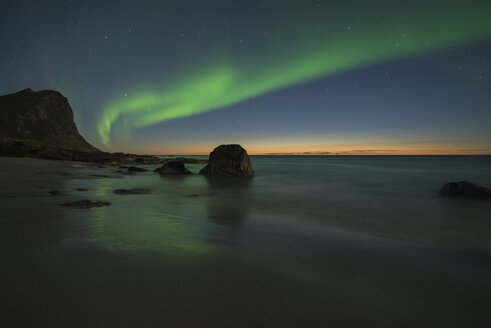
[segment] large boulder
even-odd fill
[[[231,144],[227,145],[221,145],[215,148],[210,154],[208,163],[199,173],[206,176],[234,176],[249,177],[254,175],[254,172],[251,161],[245,149],[237,144]]]
[[[440,189],[440,194],[444,196],[460,196],[469,198],[484,199],[491,199],[491,189],[489,189],[467,181],[461,181],[459,182],[453,182],[447,183]]]
[[[187,169],[183,163],[181,162],[175,161],[171,161],[163,164],[163,165],[158,172],[161,175],[192,175],[193,173]]]

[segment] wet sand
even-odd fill
[[[487,251],[431,247],[427,245],[351,231],[258,219],[250,208],[250,191],[247,185],[216,181],[202,186],[202,176],[185,179],[162,179],[150,172],[132,176],[116,173],[116,167],[99,168],[82,163],[0,157],[0,257],[1,261],[0,282],[2,297],[0,324],[4,327],[38,326],[61,327],[132,327],[139,326],[196,327],[461,327],[487,327],[491,322],[488,314],[491,290],[491,257]],[[109,207],[86,209],[62,208],[61,203],[81,199],[112,201]],[[115,195],[112,190],[120,188],[151,188],[149,195]],[[223,205],[221,193],[234,196],[236,201]],[[170,185],[173,196],[158,189],[160,184]],[[179,192],[185,188],[196,189],[196,194]],[[50,195],[50,190],[60,190],[61,196]]]

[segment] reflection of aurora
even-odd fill
[[[207,214],[209,220],[202,220],[178,214],[185,212],[185,206],[179,208],[183,210],[177,214],[164,211],[166,204],[159,195],[153,194],[126,197],[113,194],[115,179],[96,179],[89,180],[93,189],[92,197],[112,201],[112,206],[89,210],[91,218],[91,241],[111,251],[128,253],[139,252],[151,254],[155,252],[166,257],[168,265],[196,263],[194,259],[218,259],[230,265],[234,263],[241,265],[246,264],[245,268],[267,265],[275,274],[277,279],[281,277],[290,284],[294,282],[304,287],[331,288],[337,278],[325,272],[321,273],[320,268],[301,261],[292,261],[289,252],[274,255],[276,259],[263,262],[268,253],[261,249],[261,255],[256,253],[252,256],[247,253],[241,254],[233,253],[233,257],[229,257],[230,246],[245,246],[243,238],[240,238],[241,224],[248,216],[250,201],[249,191],[251,180],[247,179],[236,180],[206,179],[206,186],[210,188],[211,193],[201,199],[192,197],[192,201],[203,201],[198,204],[200,211]],[[80,180],[71,180],[68,188],[73,189],[80,187]],[[219,208],[224,201],[228,203],[220,214]],[[126,201],[138,201],[138,206],[132,206]],[[244,197],[243,201],[233,201],[237,196]],[[175,179],[176,182],[185,183],[185,179]],[[262,235],[256,231],[255,239]],[[249,245],[253,250],[256,246]],[[120,208],[117,204],[124,204]],[[283,249],[289,248],[285,244]]]
[[[93,190],[91,197],[110,201],[112,206],[90,210],[91,220],[90,228],[93,241],[113,251],[154,251],[166,254],[179,256],[216,253],[219,249],[201,240],[203,221],[174,213],[165,209],[168,205],[162,201],[161,195],[156,194],[129,196],[121,196],[113,194],[116,179],[90,179]],[[80,180],[71,180],[73,190],[80,186]],[[132,206],[130,202],[138,202],[138,206]]]
[[[379,13],[381,17],[374,19],[373,13],[367,12],[365,21],[361,21],[351,28],[343,24],[325,22],[322,28],[326,33],[320,36],[310,32],[317,29],[306,24],[306,34],[294,37],[283,36],[287,44],[284,49],[261,49],[246,58],[237,54],[231,53],[216,60],[214,65],[203,65],[191,74],[176,77],[173,85],[165,85],[158,89],[150,88],[119,99],[114,99],[104,108],[98,124],[98,132],[104,144],[109,145],[113,125],[118,122],[126,129],[138,128],[177,118],[189,116],[225,107],[242,101],[252,97],[342,71],[380,62],[426,54],[454,46],[484,40],[491,37],[491,20],[487,17],[491,9],[491,1],[478,1],[471,6],[465,2],[447,3],[443,12],[438,4],[431,2],[418,6],[397,10],[394,6],[391,10],[384,9]]]

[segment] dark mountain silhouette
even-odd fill
[[[89,144],[79,133],[74,121],[73,112],[66,97],[57,91],[47,90],[35,92],[30,89],[26,89],[15,93],[0,96],[0,156],[34,157],[35,158],[56,159],[119,164],[127,163],[148,164],[155,164],[162,163],[162,160],[154,156],[104,152]]]

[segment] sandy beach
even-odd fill
[[[421,214],[420,222],[409,222],[394,229],[393,219],[384,223],[383,212],[371,208],[380,220],[371,227],[363,218],[363,208],[352,214],[349,198],[345,209],[340,207],[341,193],[321,192],[323,206],[314,205],[313,199],[288,199],[292,174],[268,171],[269,166],[281,167],[278,159],[254,159],[259,175],[248,184],[217,180],[211,183],[202,176],[164,178],[152,172],[153,166],[144,166],[151,171],[132,174],[116,173],[117,167],[71,162],[1,157],[0,161],[1,197],[0,235],[2,267],[0,278],[2,294],[1,326],[104,327],[164,326],[181,327],[269,327],[273,326],[292,327],[360,326],[375,327],[433,327],[444,322],[446,327],[459,327],[470,323],[474,327],[485,327],[488,322],[487,294],[491,293],[489,244],[485,239],[489,226],[483,215],[489,205],[481,202],[456,205],[442,203],[431,191],[411,201],[427,213],[452,207],[453,216],[442,217],[442,224],[432,223]],[[83,199],[111,202],[111,206],[83,209],[61,207],[62,203]],[[149,194],[123,195],[113,193],[118,188],[148,188]],[[474,212],[473,227],[467,221],[467,230],[460,227],[462,209]],[[350,190],[362,205],[365,196],[359,196],[362,189]],[[396,200],[384,197],[385,213],[391,210],[386,206]],[[343,178],[343,172],[355,172],[348,166],[335,175]],[[187,165],[194,173],[204,165]],[[297,159],[314,168],[309,160]],[[289,177],[279,187],[281,176]],[[333,181],[332,185],[339,190],[340,182]],[[312,183],[307,184],[312,191],[317,187]],[[52,190],[60,191],[60,195],[51,195]],[[294,190],[305,188],[297,183]]]

